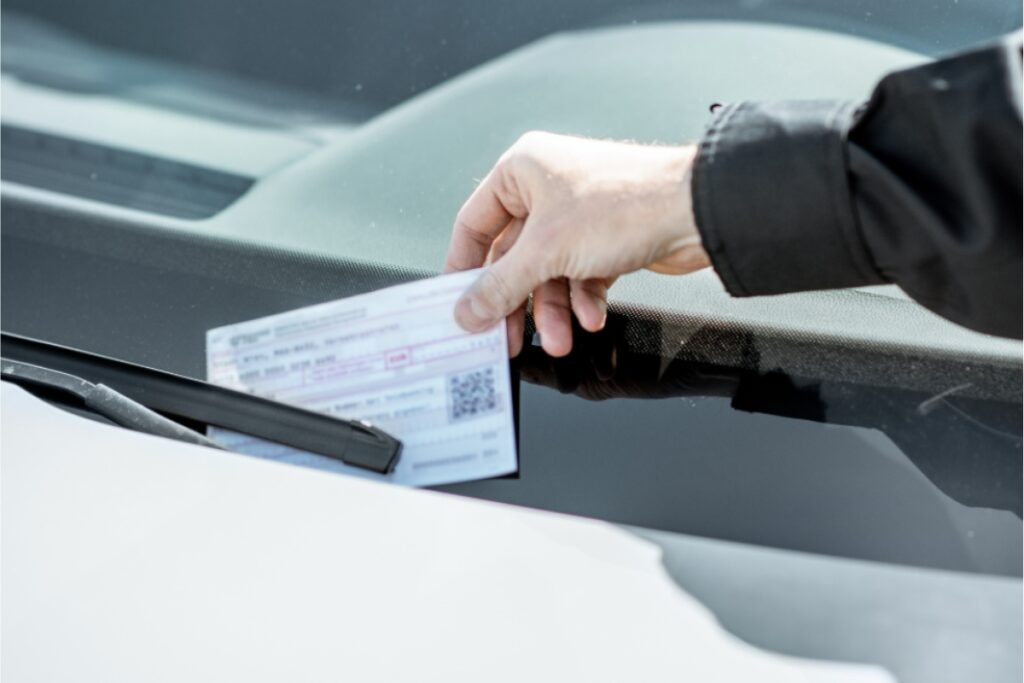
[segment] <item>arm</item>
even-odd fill
[[[693,177],[694,208],[703,244],[729,292],[744,296],[893,282],[921,304],[954,321],[980,331],[1012,337],[1021,337],[1021,169],[1020,50],[1018,35],[1014,40],[892,74],[881,80],[869,102],[862,107],[832,102],[745,103],[729,106],[716,117],[703,141]]]
[[[511,353],[518,352],[527,297],[533,293],[534,318],[546,352],[562,356],[572,348],[570,314],[587,330],[603,327],[607,289],[617,276],[642,268],[681,275],[712,263],[731,294],[745,296],[895,282],[932,310],[978,330],[1016,337],[1021,336],[1021,121],[1019,95],[1020,49],[1003,46],[972,52],[885,77],[865,107],[829,102],[743,103],[728,107],[715,118],[698,151],[692,147],[653,147],[536,133],[525,135],[501,159],[458,213],[445,268],[450,271],[492,264],[457,305],[456,318],[466,329],[482,329],[509,315]]]

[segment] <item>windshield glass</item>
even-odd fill
[[[700,138],[715,103],[745,100],[865,98],[882,73],[1008,32],[1020,24],[1020,7],[996,0],[964,6],[942,2],[580,2],[503,5],[467,2],[393,4],[204,2],[153,8],[125,2],[79,4],[53,1],[5,3],[3,29],[4,171],[7,184],[42,189],[50,203],[77,206],[75,198],[98,203],[89,213],[120,217],[172,230],[423,273],[436,272],[444,258],[453,217],[475,184],[508,146],[529,129],[668,144]],[[834,335],[868,344],[966,349],[981,355],[1016,353],[1015,349],[940,324],[908,305],[909,323],[876,314],[885,304],[861,293],[844,295],[844,315],[836,316],[822,297],[786,297],[782,304],[722,298],[717,278],[706,272],[674,284],[645,272],[621,279],[611,296],[622,304],[659,308],[679,316],[722,317],[799,336]],[[891,287],[881,295],[900,299]]]
[[[818,28],[873,39],[934,56],[1013,31],[1021,23],[1018,3],[989,0],[960,4],[934,0],[894,3],[877,0],[780,0],[759,2],[705,0],[569,1],[551,3],[535,0],[508,5],[470,1],[364,3],[299,0],[290,3],[188,0],[166,4],[105,0],[84,5],[66,0],[11,0],[4,4],[4,70],[77,88],[153,91],[155,83],[131,79],[148,67],[168,69],[164,79],[180,83],[189,80],[249,85],[254,99],[262,89],[265,107],[336,121],[364,120],[475,67],[552,33],[602,27],[701,20],[761,22]],[[33,44],[38,57],[48,52],[47,59],[27,59]],[[218,92],[224,99],[242,92]]]
[[[205,333],[210,329],[435,273],[441,267],[455,212],[505,148],[531,129],[672,145],[701,136],[713,104],[748,99],[865,98],[881,74],[1015,31],[1021,24],[1021,5],[1005,0],[954,3],[943,0],[770,0],[415,2],[184,0],[177,2],[7,0],[2,15],[3,330],[204,379]],[[649,527],[869,559],[1018,576],[1021,570],[1020,344],[965,331],[921,309],[893,287],[742,300],[727,298],[713,272],[673,279],[642,272],[624,278],[612,289],[613,323],[599,336],[578,332],[577,351],[556,363],[532,345],[520,360],[520,477],[447,487],[455,492]]]

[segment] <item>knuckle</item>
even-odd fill
[[[510,150],[509,160],[517,169],[536,164],[545,146],[545,142],[551,134],[539,131],[529,131],[520,136]]]
[[[496,312],[499,310],[512,307],[517,303],[512,300],[512,290],[505,276],[492,267],[487,269],[482,276],[481,293],[487,307]]]
[[[560,256],[559,265],[560,269],[565,276],[573,280],[585,280],[589,278],[591,274],[587,257],[580,250],[574,249],[563,250]]]
[[[454,228],[454,232],[475,243],[482,246],[486,246],[489,242],[488,237],[475,227],[466,219],[464,211],[460,211],[455,220]]]
[[[580,289],[590,295],[596,298],[603,298],[607,292],[607,288],[604,282],[598,279],[588,279],[580,281]]]
[[[566,232],[560,225],[558,221],[546,221],[537,225],[532,236],[536,243],[544,245],[543,249],[536,250],[535,264],[546,280],[559,277],[572,276],[571,267],[574,253],[584,248],[565,238]]]
[[[553,281],[559,284],[550,288],[548,294],[544,300],[545,308],[550,310],[550,314],[560,318],[566,313],[571,310],[570,300],[568,291],[560,281]]]
[[[517,208],[520,202],[518,200],[519,195],[516,175],[520,172],[520,165],[516,162],[514,157],[510,156],[501,158],[495,168],[494,185],[494,192],[504,207],[514,214],[521,212]]]
[[[544,138],[547,134],[545,132],[537,130],[531,130],[521,134],[514,146],[515,147],[528,149],[541,143]]]

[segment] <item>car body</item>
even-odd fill
[[[497,31],[503,16],[453,4],[429,21],[413,11],[402,23],[382,9],[381,25],[407,27],[410,75],[360,54],[364,68],[269,74],[295,57],[234,64],[202,51],[187,59],[155,35],[151,51],[55,1],[4,18],[3,330],[204,380],[205,330],[433,274],[440,266],[457,207],[503,149],[529,129],[668,143],[699,137],[714,102],[770,98],[864,98],[879,75],[1019,24],[1019,14],[996,2],[940,17],[931,33],[920,33],[907,10],[869,3],[885,21],[863,16],[843,4],[733,3],[610,8],[598,17],[570,2],[559,33],[536,19],[509,20],[520,33]],[[474,516],[468,497],[548,511],[530,519],[559,528],[562,514],[604,520],[658,545],[675,582],[707,605],[729,631],[752,644],[789,655],[878,665],[904,680],[1019,680],[1021,629],[1021,344],[965,331],[920,308],[892,286],[743,300],[729,298],[711,271],[680,278],[635,273],[615,285],[609,329],[595,336],[581,333],[568,359],[551,360],[532,344],[518,361],[519,476],[395,494],[378,484],[358,494],[405,501]],[[125,526],[110,538],[88,526],[69,526],[104,543],[103,563],[123,555],[153,574],[123,594],[91,568],[88,547],[73,549],[58,525],[32,544],[31,502],[5,465],[3,523],[24,546],[4,542],[4,593],[17,592],[44,559],[67,558],[67,594],[104,590],[125,619],[145,614],[145,592],[180,575],[181,567],[145,564],[145,553],[189,548],[177,535],[195,531],[172,524],[148,537]],[[257,505],[275,471],[301,488],[348,490],[336,478],[183,447],[183,478],[228,459],[238,505]],[[156,445],[91,424],[81,446],[122,495],[123,514],[131,515],[132,491],[147,491],[146,468],[116,469]],[[77,624],[85,607],[49,604],[35,584],[13,610],[4,598],[4,653],[19,644],[18,673],[43,656],[44,610]],[[307,545],[290,561],[246,584],[249,594],[282,590],[331,540],[335,526],[319,520],[308,527]],[[243,629],[256,617],[205,591],[230,579],[211,570],[209,586],[195,573],[179,595],[192,606],[211,599],[223,630]],[[99,679],[107,665],[127,678],[143,673],[131,659],[111,664],[117,645],[104,639],[77,660]],[[501,591],[478,570],[479,593],[452,591],[453,614],[480,617],[470,603]],[[5,425],[56,418],[21,395],[3,415]],[[505,541],[500,528],[526,512],[497,510],[489,549],[535,547],[534,540]],[[5,462],[25,463],[32,436],[5,428]],[[454,522],[450,553],[469,553],[480,530]],[[209,554],[211,566],[257,560],[255,545]],[[218,529],[235,517],[207,496],[196,509]],[[359,523],[397,544],[396,523],[384,514]],[[235,35],[218,2],[198,13],[225,36]],[[275,615],[297,619],[296,645],[306,619],[323,626],[320,610],[289,612],[279,603]],[[147,625],[161,639],[185,638],[185,621]],[[220,666],[208,623],[192,643],[212,648],[197,660]],[[89,516],[57,497],[43,501],[55,517]],[[260,639],[251,663],[285,661]],[[504,41],[497,57],[476,46],[490,30]],[[318,573],[307,590],[329,592],[334,578]],[[125,17],[151,33],[153,20],[131,11]],[[146,514],[173,516],[172,496]],[[102,512],[102,500],[78,490],[82,504]],[[282,46],[303,45],[282,22]],[[446,33],[460,16],[479,24]],[[462,52],[444,62],[443,40]],[[374,623],[374,638],[388,638],[387,623]],[[416,65],[432,54],[438,74]],[[310,22],[329,10],[310,2]],[[531,623],[525,611],[513,623],[527,631]]]

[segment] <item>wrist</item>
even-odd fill
[[[671,148],[671,159],[666,177],[669,181],[668,191],[671,196],[665,218],[668,235],[658,258],[648,268],[656,272],[671,274],[685,274],[711,265],[709,257],[702,244],[701,236],[696,226],[692,196],[692,173],[698,150],[697,145],[684,145],[679,147]]]

